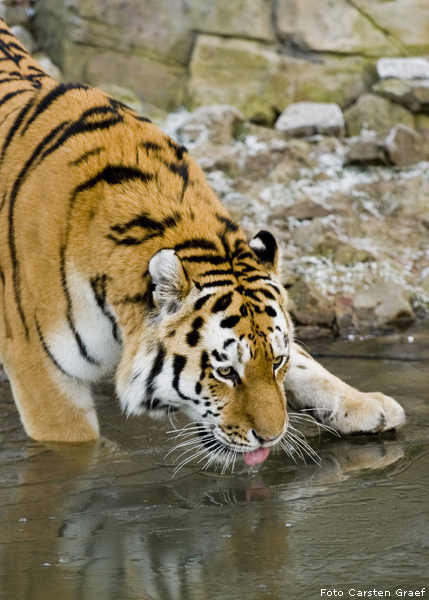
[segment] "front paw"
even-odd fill
[[[328,424],[341,433],[352,435],[376,434],[397,429],[401,427],[405,424],[406,418],[403,408],[393,399],[379,392],[371,393],[363,393],[354,391],[353,395],[342,398],[337,411],[330,415]]]

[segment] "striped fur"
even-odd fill
[[[85,85],[57,84],[41,70],[3,23],[0,27],[0,307],[1,352],[25,429],[36,440],[80,441],[94,439],[100,434],[90,390],[93,383],[116,370],[117,391],[124,410],[131,414],[163,414],[180,409],[196,421],[204,448],[220,459],[224,448],[243,453],[274,444],[282,438],[287,426],[286,402],[283,384],[293,346],[291,321],[285,309],[286,293],[274,280],[278,258],[277,244],[268,232],[261,232],[250,244],[211,190],[198,166],[185,150],[143,117],[101,91]]]

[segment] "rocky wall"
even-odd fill
[[[33,28],[39,44],[60,68],[67,80],[84,81],[101,86],[115,84],[132,88],[143,102],[170,110],[183,105],[194,108],[219,102],[232,104],[241,110],[245,117],[262,123],[272,123],[288,104],[299,101],[335,102],[344,110],[376,81],[375,63],[378,57],[429,55],[429,2],[423,0],[270,0],[36,0]]]

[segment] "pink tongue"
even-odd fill
[[[254,451],[245,453],[244,456],[245,463],[250,466],[258,464],[266,460],[270,452],[270,448],[262,448],[262,447]]]

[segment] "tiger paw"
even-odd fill
[[[334,428],[340,433],[351,435],[364,435],[381,433],[398,429],[405,424],[406,418],[403,408],[393,399],[379,392],[369,393],[364,393],[353,391],[355,392],[352,397],[343,398],[336,411],[330,415],[328,424]]]

